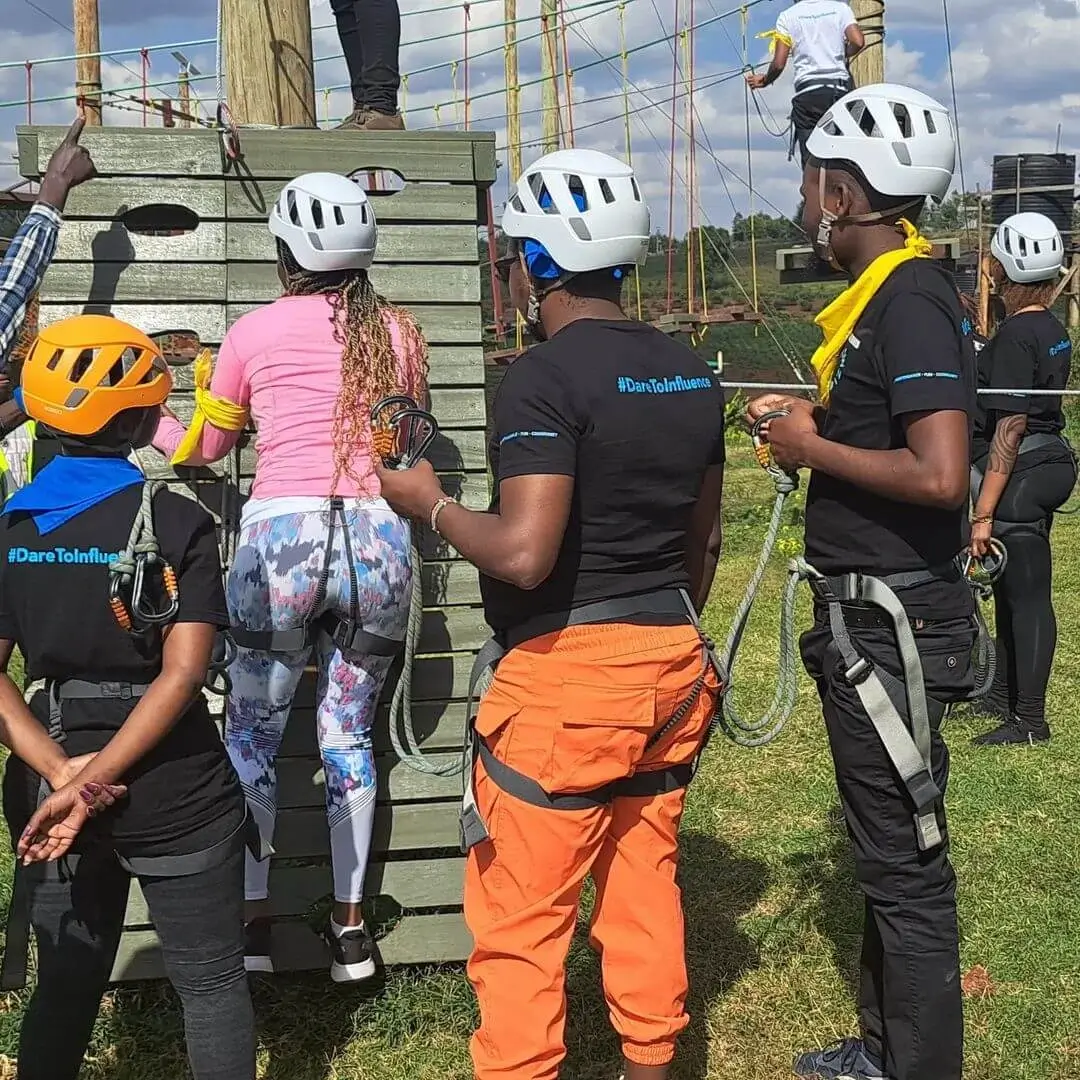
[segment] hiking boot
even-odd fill
[[[267,918],[258,918],[245,924],[244,930],[245,942],[245,969],[249,972],[265,973],[272,974],[274,970],[271,958],[271,920]]]
[[[883,1066],[868,1054],[861,1038],[846,1038],[826,1048],[799,1056],[792,1067],[795,1076],[809,1080],[885,1080]]]
[[[337,983],[356,982],[368,979],[375,976],[374,941],[364,925],[356,927],[341,927],[332,921],[324,935],[331,950],[332,962],[330,973],[332,980]]]
[[[989,746],[1024,745],[1030,746],[1049,741],[1051,734],[1048,724],[1044,721],[1034,724],[1026,722],[1014,717],[1008,717],[998,727],[972,740],[973,745],[980,747]]]
[[[367,110],[363,107],[355,105],[353,111],[337,126],[335,130],[358,130],[364,128],[364,122],[367,116]]]
[[[364,131],[401,131],[406,130],[402,114],[398,111],[387,113],[372,109],[366,109],[362,123],[358,126]]]

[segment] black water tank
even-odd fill
[[[1038,212],[1050,218],[1062,234],[1067,248],[1080,241],[1080,237],[1071,237],[1075,191],[1076,159],[1074,155],[1056,154],[1025,154],[1005,156],[995,156],[993,160],[993,190],[998,193],[993,196],[991,211],[993,225],[998,227],[1007,217],[1020,212]],[[1060,190],[1018,195],[1016,191],[1029,188],[1056,188]]]

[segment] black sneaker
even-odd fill
[[[857,1038],[847,1038],[826,1048],[799,1056],[792,1067],[795,1076],[809,1080],[886,1080],[883,1067],[868,1054],[862,1040]]]
[[[271,920],[267,918],[258,918],[245,924],[245,968],[248,972],[267,973],[272,974],[274,970],[271,958]]]
[[[1052,736],[1049,727],[1045,721],[1037,724],[1031,724],[1015,718],[1007,718],[996,728],[972,740],[973,745],[980,747],[991,746],[1023,745],[1028,746],[1048,742]]]
[[[358,982],[374,977],[376,970],[374,955],[374,941],[364,925],[339,930],[331,924],[324,933],[333,958],[330,971],[331,979],[337,983]]]

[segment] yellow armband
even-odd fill
[[[769,40],[770,56],[775,53],[777,43],[779,42],[791,49],[794,45],[794,40],[790,36],[775,29],[756,34],[756,38]]]
[[[249,419],[249,409],[212,394],[209,389],[213,371],[211,355],[209,349],[203,349],[196,359],[194,368],[195,382],[195,408],[192,420],[184,437],[170,461],[173,466],[184,464],[196,453],[206,422],[223,431],[242,431]]]

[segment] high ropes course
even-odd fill
[[[657,0],[541,0],[539,12],[516,16],[516,4],[501,0],[470,0],[402,11],[402,58],[447,44],[452,56],[402,71],[401,106],[410,130],[503,129],[506,140],[497,147],[507,184],[520,172],[523,152],[538,153],[600,137],[632,161],[644,140],[666,170],[665,198],[652,197],[655,218],[666,212],[666,236],[655,255],[665,258],[664,300],[646,306],[637,274],[631,299],[637,315],[670,332],[688,332],[696,345],[716,323],[750,322],[766,333],[798,383],[807,377],[779,311],[760,293],[756,213],[765,206],[784,219],[789,216],[754,188],[755,129],[758,123],[769,136],[787,138],[772,115],[744,85],[745,153],[737,168],[718,155],[700,111],[703,94],[743,77],[758,66],[752,55],[751,12],[766,0],[751,0],[723,11],[716,0],[670,0],[666,16]],[[26,94],[0,102],[0,116],[31,123],[66,117],[66,106],[83,102],[74,92],[38,94],[42,81],[55,81],[54,70],[93,57],[103,60],[102,116],[130,125],[133,113],[144,126],[219,127],[226,116],[220,18],[217,36],[113,50],[0,63],[0,73],[22,69]],[[734,214],[742,211],[732,188],[748,196],[749,266],[742,265],[702,204],[701,160],[711,165]],[[318,82],[319,73],[344,60],[340,51],[315,55],[319,123],[332,127],[349,111],[349,84]],[[743,303],[718,305],[711,298],[707,262],[716,262],[730,277]],[[496,278],[494,225],[489,226],[488,244],[495,333],[505,346],[501,290]],[[632,77],[632,65],[647,59],[651,72],[659,70],[657,51],[670,53],[670,81]],[[162,55],[179,65],[178,77],[151,77]],[[711,61],[730,56],[726,66],[702,70],[696,59],[704,44]],[[316,47],[334,38],[331,24],[313,26]],[[456,29],[419,37],[438,15],[438,24],[460,22]],[[516,355],[522,348],[520,320],[513,348],[503,348],[494,359]],[[606,52],[598,43],[618,40],[618,50]],[[527,71],[539,74],[518,78],[519,55]],[[606,88],[594,77],[602,72],[610,77]],[[516,17],[499,19],[504,7]],[[681,224],[685,241],[675,239]]]

